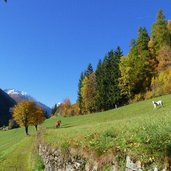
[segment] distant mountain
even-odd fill
[[[32,100],[40,107],[45,111],[47,115],[46,114],[47,118],[51,113],[51,108],[40,102],[36,100],[31,96],[26,93],[27,92],[17,90],[15,89],[5,89],[4,91],[13,99],[17,102],[17,103],[22,101],[25,100]]]
[[[12,98],[6,93],[2,90],[0,88],[0,127],[4,125],[7,126],[10,119],[12,119],[12,115],[11,114],[10,109],[15,106],[16,103],[14,99]]]

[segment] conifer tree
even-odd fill
[[[167,45],[171,46],[170,34],[168,29],[167,27],[167,23],[165,19],[165,17],[162,10],[159,10],[158,14],[157,15],[156,21],[153,25],[152,28],[151,39],[149,43],[149,47],[150,47],[152,52],[154,56],[158,56],[159,51],[161,47]]]
[[[138,31],[138,36],[137,40],[131,41],[135,43],[131,43],[132,46],[129,52],[127,59],[122,59],[120,65],[121,76],[120,81],[120,87],[123,94],[126,95],[127,92],[127,95],[128,99],[132,99],[137,94],[143,94],[147,90],[150,88],[151,80],[154,74],[153,69],[154,71],[154,65],[156,61],[153,58],[150,53],[148,49],[148,43],[150,39],[148,35],[147,30],[144,28],[140,27]]]
[[[122,55],[121,49],[118,47],[116,51],[111,50],[105,57],[102,63],[99,62],[96,73],[97,87],[97,102],[99,110],[107,110],[115,107],[115,105],[119,103],[121,97],[120,94],[119,83],[118,78],[119,80],[120,74],[119,67],[120,59]]]
[[[80,113],[82,113],[83,103],[83,98],[81,93],[82,83],[83,80],[85,76],[85,73],[82,72],[80,76],[79,82],[78,85],[78,95],[77,102],[80,109]]]
[[[94,71],[93,70],[92,64],[89,64],[86,71],[85,70],[85,74],[88,78],[90,74],[91,75]]]
[[[96,105],[97,111],[102,111],[103,109],[104,95],[105,97],[104,87],[104,83],[103,85],[104,79],[105,70],[104,68],[104,64],[102,60],[99,60],[98,65],[97,63],[97,68],[95,73],[96,77]]]
[[[56,103],[52,109],[51,114],[54,115],[57,109],[57,105]]]
[[[80,109],[80,113],[82,114],[87,112],[85,105],[85,93],[86,89],[85,91],[86,83],[87,79],[89,79],[89,76],[94,72],[93,69],[92,65],[90,64],[89,64],[86,71],[81,73],[78,85],[78,100],[77,98],[78,105]]]

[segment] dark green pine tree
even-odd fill
[[[122,55],[121,49],[119,48],[118,47],[116,51],[111,50],[105,57],[102,63],[100,61],[97,67],[96,73],[97,91],[97,100],[98,108],[101,110],[107,110],[113,108],[117,105],[118,105],[121,99],[119,85],[119,81],[120,73],[119,68],[120,58]]]
[[[82,113],[83,103],[83,98],[81,94],[82,82],[85,76],[85,73],[82,72],[80,76],[79,82],[78,85],[78,93],[77,102],[80,109],[80,113]]]
[[[103,105],[104,101],[104,95],[105,97],[104,87],[104,81],[105,71],[104,64],[102,60],[99,60],[98,65],[97,63],[97,68],[95,73],[96,77],[96,107],[97,111],[101,111],[105,110],[103,109],[104,103]]]
[[[53,114],[51,115],[54,115],[57,109],[57,105],[56,103],[52,109],[51,113]]]
[[[92,64],[89,64],[86,71],[85,70],[85,74],[88,78],[90,74],[91,75],[94,71],[93,70]]]
[[[105,91],[105,100],[104,105],[105,103],[104,109],[106,110],[114,108],[117,104],[118,105],[121,98],[120,94],[119,83],[119,79],[120,75],[119,66],[121,56],[123,56],[122,53],[121,49],[119,47],[115,50],[117,51],[113,51],[113,50],[108,53],[108,56],[104,62],[105,62],[105,82],[104,80],[105,86],[104,85]]]

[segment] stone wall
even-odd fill
[[[48,171],[72,171],[83,170],[83,169],[85,166],[85,160],[82,159],[78,156],[70,156],[72,155],[68,152],[65,152],[65,155],[61,150],[57,149],[51,149],[51,148],[47,146],[39,145],[39,155],[41,156],[45,166],[45,170]]]
[[[39,154],[41,157],[43,161],[45,167],[45,171],[99,171],[103,170],[100,168],[103,167],[99,165],[98,161],[90,162],[89,159],[86,159],[78,155],[71,154],[71,153],[69,150],[64,152],[59,149],[54,149],[49,146],[41,144],[39,146]],[[125,166],[125,171],[139,171],[148,170],[144,168],[142,168],[140,161],[136,162],[133,162],[129,156],[126,157]],[[111,171],[121,171],[124,169],[120,169],[117,164],[115,159],[110,163],[111,169]],[[158,171],[157,167],[155,167],[151,170]],[[164,168],[162,171],[166,171]]]
[[[71,151],[67,151],[63,152],[62,151],[58,149],[54,149],[46,145],[39,144],[39,154],[41,157],[43,161],[45,167],[45,171],[98,171],[99,169],[98,161],[93,163],[88,160],[89,159],[84,159],[84,158],[78,155],[74,155],[69,152]],[[117,166],[115,161],[111,163],[111,165],[112,171],[118,171]]]

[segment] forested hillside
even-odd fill
[[[127,55],[124,56],[120,47],[117,47],[116,50],[111,50],[105,55],[104,59],[100,59],[95,70],[91,64],[89,64],[86,70],[81,73],[80,78],[78,84],[78,96],[77,103],[72,106],[69,99],[65,100],[56,112],[61,114],[64,116],[68,115],[81,114],[91,113],[108,110],[120,106],[133,102],[142,100],[170,93],[171,91],[171,21],[166,20],[162,10],[159,10],[157,14],[156,21],[152,25],[150,34],[148,33],[146,28],[142,27],[138,28],[137,38],[131,40],[130,45],[130,49]]]

